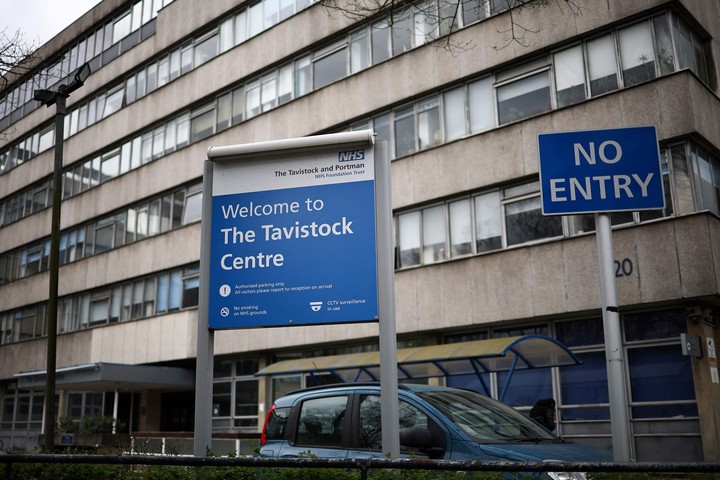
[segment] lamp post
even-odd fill
[[[46,379],[43,426],[45,451],[52,452],[54,448],[55,418],[56,345],[57,341],[58,286],[59,270],[59,248],[61,205],[61,187],[63,159],[64,119],[66,112],[66,100],[72,92],[83,86],[85,81],[91,72],[90,65],[86,63],[78,69],[69,85],[62,84],[55,91],[49,90],[34,90],[34,99],[46,106],[56,105],[55,122],[55,137],[53,183],[53,194],[51,220],[51,232],[49,270],[48,328],[47,345]]]

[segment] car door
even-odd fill
[[[347,422],[348,394],[336,394],[332,395],[310,397],[303,399],[296,407],[296,417],[292,424],[294,428],[289,434],[288,441],[281,449],[279,453],[279,457],[299,457],[311,455],[321,458],[347,458],[349,440],[346,426]]]
[[[399,432],[401,439],[401,455],[419,458],[444,458],[447,445],[447,434],[439,424],[420,408],[405,400],[399,400]],[[352,425],[352,435],[350,439],[350,446],[349,457],[356,458],[382,457],[381,406],[380,395],[368,393],[359,393],[356,400]],[[413,431],[430,431],[434,448],[423,450],[406,445],[402,440]]]

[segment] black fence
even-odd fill
[[[672,474],[709,474],[720,479],[720,463],[708,463],[602,462],[562,462],[458,461],[412,459],[408,458],[398,459],[377,458],[367,459],[272,458],[250,457],[203,457],[156,455],[91,455],[69,454],[0,454],[0,463],[4,464],[5,478],[11,480],[13,464],[25,463],[32,464],[83,464],[212,467],[298,468],[310,468],[356,470],[360,473],[361,480],[367,478],[368,471],[381,469],[469,472],[589,472],[624,473]]]

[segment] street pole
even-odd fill
[[[54,448],[55,418],[55,389],[56,379],[57,327],[59,268],[59,249],[62,185],[63,148],[64,132],[64,119],[66,112],[66,95],[59,92],[56,96],[54,165],[52,185],[53,189],[53,195],[51,217],[51,230],[49,272],[48,326],[47,351],[44,420],[43,426],[44,436],[44,447],[47,452],[52,452]]]
[[[612,441],[614,462],[625,462],[630,461],[630,448],[629,417],[627,406],[624,359],[615,281],[613,269],[614,261],[610,213],[596,213],[595,217],[600,279],[600,289],[605,345]]]
[[[55,395],[56,373],[58,292],[59,278],[59,247],[62,192],[62,178],[64,135],[64,120],[66,113],[66,100],[72,92],[83,86],[91,71],[89,63],[85,63],[76,71],[72,81],[69,85],[61,84],[56,91],[48,90],[35,90],[33,99],[48,107],[55,104],[55,136],[52,192],[51,231],[49,267],[49,292],[47,318],[48,324],[46,370],[46,384],[44,402],[43,430],[44,438],[44,447],[47,452],[52,452],[54,448],[55,424]]]

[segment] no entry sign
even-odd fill
[[[655,127],[643,127],[540,134],[538,138],[543,214],[551,215],[643,210],[664,208],[663,186],[658,144]]]

